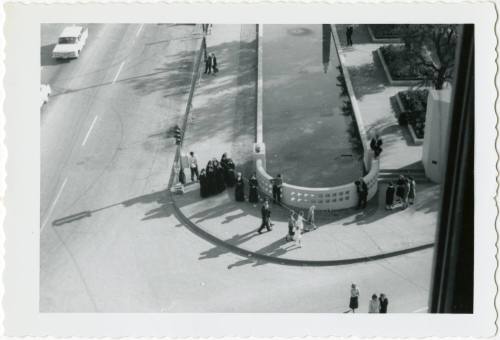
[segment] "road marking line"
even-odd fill
[[[93,128],[95,123],[96,123],[98,116],[95,116],[95,117],[82,143],[82,147],[83,146],[85,145],[90,134]]]
[[[141,24],[137,32],[136,33],[136,37],[139,35],[142,29],[144,24]]]
[[[117,79],[122,69],[122,66],[123,68],[125,62],[122,62],[119,68],[117,73],[114,78],[112,83],[116,83],[115,82]]]
[[[428,307],[426,306],[427,307],[423,307],[416,310],[411,313],[417,313],[425,311],[428,311]]]
[[[46,219],[43,223],[41,228],[41,232],[42,231],[49,220],[53,210],[64,188],[67,181],[67,178],[65,178],[57,194],[55,199],[52,204],[50,208]]]

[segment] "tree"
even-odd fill
[[[424,81],[432,83],[435,89],[439,90],[443,88],[444,83],[452,79],[455,59],[455,53],[458,39],[458,25],[430,24],[409,25],[401,25],[401,34],[406,50],[414,56],[416,64],[414,66],[419,68],[420,73],[424,76]]]

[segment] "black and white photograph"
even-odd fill
[[[28,298],[35,323],[47,334],[102,336],[112,333],[50,333],[48,326],[58,316],[104,318],[108,315],[141,315],[143,322],[160,322],[162,317],[187,318],[192,313],[218,324],[216,333],[174,333],[196,335],[278,335],[272,331],[229,331],[215,315],[248,316],[247,322],[258,324],[265,315],[278,316],[290,318],[291,330],[300,328],[300,314],[323,318],[331,331],[319,334],[377,336],[397,320],[404,320],[427,336],[493,334],[495,330],[494,288],[496,217],[494,76],[495,42],[482,32],[494,28],[494,6],[478,5],[474,17],[463,5],[429,4],[415,7],[415,20],[407,8],[399,20],[396,6],[368,4],[364,15],[320,14],[313,20],[258,17],[259,6],[237,9],[232,20],[220,20],[222,8],[213,9],[218,15],[167,16],[161,21],[150,6],[151,18],[141,20],[140,6],[135,19],[118,13],[112,23],[101,15],[51,15],[50,6],[37,14],[41,19],[30,24],[31,67],[9,68],[21,52],[23,12],[33,13],[19,5],[10,4],[6,21],[6,132],[12,131],[16,107],[28,101],[21,113],[36,134],[25,131],[7,141],[7,200],[22,193],[8,181],[20,175],[31,197],[23,211],[6,206],[6,233],[21,242],[25,232],[33,256]],[[22,254],[10,247],[6,236],[6,266],[14,279],[12,263],[23,266]],[[9,85],[19,92],[26,72],[31,80],[29,100],[9,96]],[[7,328],[17,335],[21,325],[6,310]],[[380,323],[372,334],[367,326],[351,333],[357,322]],[[476,318],[469,331],[463,326],[451,327],[461,318]],[[13,302],[13,279],[6,287],[4,306]],[[97,14],[98,7],[81,4],[71,8]],[[316,335],[305,320],[300,335]],[[414,335],[401,325],[401,331],[387,330],[387,334]],[[446,317],[448,333],[438,331],[441,317]],[[106,325],[130,330],[130,321]],[[425,15],[433,5],[440,20]],[[172,335],[151,330],[136,335]],[[375,17],[394,8],[395,16]],[[31,140],[24,146],[17,142],[24,135]],[[344,325],[335,333],[336,322]],[[477,16],[487,19],[479,25]]]

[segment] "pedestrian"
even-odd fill
[[[276,203],[281,203],[282,186],[283,182],[281,176],[281,174],[279,174],[273,179],[272,180],[272,184],[273,202]]]
[[[415,201],[416,195],[416,183],[413,177],[409,176],[408,175],[409,189],[408,200],[410,205],[413,205]]]
[[[396,196],[398,200],[402,207],[404,207],[404,200],[405,192],[406,180],[404,176],[402,175],[400,175],[396,183]]]
[[[346,28],[346,34],[347,46],[352,46],[353,44],[352,39],[353,31],[354,29],[352,25],[348,25]]]
[[[379,303],[380,307],[379,312],[382,313],[387,313],[387,310],[389,301],[385,294],[381,293],[379,299]]]
[[[261,213],[262,221],[260,228],[258,229],[258,233],[261,234],[263,229],[265,228],[269,231],[270,231],[272,230],[272,226],[270,218],[271,216],[271,211],[269,207],[269,203],[266,199],[261,209]]]
[[[225,178],[227,187],[234,187],[236,178],[235,173],[235,165],[232,159],[228,157],[227,162],[227,167],[226,174]]]
[[[179,176],[178,174],[179,180],[179,182],[183,185],[187,184],[186,183],[186,178],[183,167],[181,166],[179,170]]]
[[[386,205],[385,209],[388,210],[392,210],[393,208],[394,201],[395,189],[393,182],[391,181],[388,186],[386,190],[386,198],[385,203],[386,201]]]
[[[205,198],[209,196],[208,191],[207,182],[207,178],[205,169],[202,169],[200,173],[199,179],[200,187],[200,196],[203,198]]]
[[[295,231],[296,225],[295,213],[292,209],[290,212],[290,216],[288,222],[288,233],[285,238],[286,241],[290,241],[294,240]]]
[[[191,182],[195,182],[194,177],[195,175],[196,177],[196,181],[200,180],[199,179],[198,166],[197,159],[195,156],[193,151],[191,151],[190,154],[190,159],[189,159],[191,175]]]
[[[351,309],[354,314],[355,312],[355,311],[358,307],[358,301],[360,293],[355,283],[352,283],[351,285],[350,296],[349,308]]]
[[[213,75],[214,75],[219,71],[218,68],[217,63],[217,59],[214,53],[211,53],[212,62],[211,66],[213,71]]]
[[[369,308],[368,313],[379,313],[380,307],[379,301],[378,298],[376,294],[373,294],[371,299],[369,302]]]
[[[253,173],[249,181],[249,202],[254,204],[254,208],[256,205],[257,202],[258,204],[258,181],[255,173]]]
[[[311,206],[308,211],[307,220],[308,224],[312,227],[313,230],[317,229],[317,227],[315,224],[315,205],[311,205]]]
[[[210,74],[212,70],[212,57],[210,53],[205,59],[205,74]]]
[[[370,147],[373,151],[374,152],[374,156],[376,159],[380,155],[382,151],[382,147],[381,147],[383,143],[381,138],[380,138],[378,134],[375,134],[370,143]]]
[[[235,200],[241,202],[242,202],[245,200],[244,191],[244,182],[242,176],[243,175],[239,172],[238,172],[236,181],[235,194]]]
[[[225,184],[224,171],[222,167],[215,157],[212,162],[213,162],[214,167],[216,176],[216,193],[220,193],[224,191],[226,187]]]
[[[367,185],[363,178],[361,177],[355,182],[358,195],[358,207],[359,209],[366,208],[367,203],[368,189]]]
[[[405,179],[403,185],[404,189],[403,196],[403,209],[405,209],[408,207],[410,188],[410,182],[408,177],[405,177]]]
[[[214,165],[213,167],[213,163],[210,159],[207,164],[206,168],[207,184],[207,190],[208,196],[214,195],[217,191],[217,180]]]
[[[295,238],[296,244],[297,245],[301,248],[302,246],[302,242],[301,242],[303,230],[304,229],[303,218],[303,213],[304,212],[300,211],[296,218],[295,234]]]
[[[227,153],[223,153],[222,157],[221,158],[220,163],[223,169],[226,171],[228,167],[228,162],[229,158],[227,157]]]

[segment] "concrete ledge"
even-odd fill
[[[390,85],[397,86],[414,86],[418,85],[422,83],[422,80],[397,80],[393,79],[390,73],[389,69],[381,52],[380,48],[376,50],[377,54],[382,66],[387,79],[390,84]]]
[[[367,25],[367,29],[371,39],[374,43],[384,43],[393,44],[402,43],[402,39],[398,38],[376,38],[370,26],[371,25]]]
[[[422,145],[424,140],[423,138],[419,138],[417,137],[412,125],[410,124],[408,124],[406,125],[409,131],[413,141],[415,145]],[[399,107],[401,113],[402,112],[407,112],[406,108],[400,98],[399,93],[398,93],[394,96],[396,97],[396,101]]]

